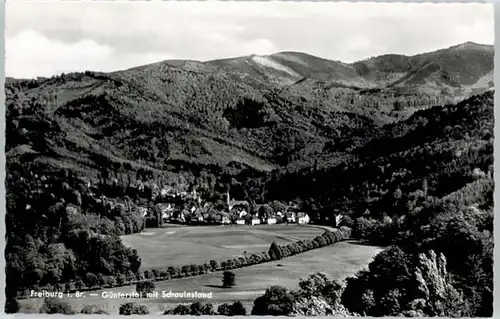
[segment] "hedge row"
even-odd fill
[[[326,231],[321,235],[318,236],[311,240],[308,239],[282,246],[277,245],[274,241],[269,250],[269,254],[272,260],[280,260],[280,259],[292,256],[308,251],[328,246],[338,242],[346,240],[351,238],[352,229],[346,227],[341,227],[340,229],[334,232],[330,231]]]
[[[145,280],[156,281],[162,281],[200,275],[212,272],[235,269],[277,260],[333,244],[340,241],[346,240],[351,238],[352,230],[348,227],[343,226],[335,232],[327,231],[311,240],[303,240],[283,246],[278,245],[273,242],[268,252],[254,253],[221,261],[220,263],[214,260],[201,264],[193,264],[181,266],[172,266],[162,269],[145,270],[134,274],[129,271],[126,275],[120,274],[115,276],[91,275],[96,278],[86,278],[85,282],[81,280],[80,281],[39,287],[38,291],[42,290],[66,292],[85,291],[110,288],[137,284]],[[21,292],[21,296],[25,295],[29,296],[30,290]],[[91,281],[92,285],[88,284]]]
[[[193,316],[210,315],[233,316],[245,316],[247,312],[243,304],[239,301],[236,301],[232,304],[226,303],[219,305],[216,311],[214,304],[210,303],[205,303],[195,302],[188,305],[183,304],[177,305],[175,308],[164,311],[164,315],[189,315]]]

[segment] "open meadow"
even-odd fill
[[[203,275],[155,283],[159,298],[133,300],[139,303],[147,305],[151,313],[159,313],[178,304],[197,301],[204,302],[210,302],[216,305],[226,302],[241,300],[249,312],[255,298],[263,294],[265,290],[272,285],[280,285],[295,290],[298,286],[299,279],[316,272],[323,272],[331,278],[342,279],[352,275],[367,266],[374,256],[380,252],[382,248],[360,244],[353,241],[348,242],[340,242],[330,246],[306,252],[286,259],[232,270],[236,276],[236,286],[232,288],[221,288],[222,271]],[[90,292],[86,292],[86,297],[82,299],[70,298],[64,298],[77,312],[86,304],[96,305],[111,314],[116,314],[121,304],[131,301],[131,299],[102,299],[101,294],[105,291],[121,292],[125,293],[135,291],[135,286],[121,287]],[[178,293],[187,292],[212,292],[212,299],[177,299],[161,298],[161,291]],[[37,312],[44,299],[27,299],[20,301],[23,312]],[[299,232],[293,236],[301,236]],[[91,293],[98,296],[90,296]]]
[[[265,225],[245,226],[241,225],[221,226],[188,226],[184,227],[178,226],[146,229],[141,233],[123,236],[121,238],[125,245],[136,249],[142,260],[141,268],[146,269],[169,266],[179,266],[215,260],[219,262],[223,260],[243,255],[245,251],[248,253],[268,251],[270,245],[274,240],[278,244],[283,245],[305,239],[311,239],[322,234],[324,230],[316,227],[297,225],[281,225]]]

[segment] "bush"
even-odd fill
[[[222,304],[218,307],[217,311],[219,315],[226,316],[245,316],[246,314],[246,309],[240,301],[236,301],[231,305],[227,303]]]
[[[258,216],[261,218],[267,218],[272,215],[273,211],[272,207],[270,205],[266,204],[265,204],[261,206],[260,207],[258,211]]]
[[[213,271],[215,271],[219,269],[219,263],[215,260],[211,260],[210,262],[210,266]]]
[[[155,284],[151,281],[145,281],[137,283],[136,287],[136,291],[144,296],[145,296],[145,294],[154,292],[155,288]]]
[[[161,277],[161,271],[158,269],[154,269],[152,270],[153,278],[157,278],[157,279]]]
[[[222,281],[222,286],[225,288],[229,288],[235,285],[235,274],[232,272],[228,271],[224,271]]]
[[[348,227],[344,226],[342,226],[339,231],[341,236],[342,236],[342,240],[348,239],[351,238],[352,234],[352,229]]]
[[[234,302],[230,309],[230,316],[240,316],[238,315],[245,316],[246,314],[246,309],[240,301],[235,301],[237,302]]]
[[[230,316],[231,310],[231,305],[228,304],[228,303],[224,303],[220,305],[219,306],[217,310],[218,314],[224,316]]]
[[[80,312],[82,314],[108,314],[105,310],[101,309],[99,309],[97,305],[85,305]]]
[[[106,276],[102,279],[104,279],[104,286],[115,287],[117,284],[117,280],[115,276]]]
[[[172,310],[168,310],[163,314],[167,315],[171,314],[176,315],[189,315],[191,311],[190,307],[186,305],[182,305],[182,304],[177,306]]]
[[[191,304],[189,308],[190,310],[189,314],[191,315],[198,316],[202,315],[202,307],[203,307],[201,303],[199,302],[195,302]]]
[[[254,305],[252,309],[252,315],[264,316],[266,315],[283,316],[287,316],[291,314],[293,310],[294,300],[295,300],[293,295],[287,288],[279,286],[273,286],[268,288],[263,296],[258,297],[254,302]]]
[[[214,308],[213,304],[209,303],[207,303],[203,305],[201,309],[201,314],[204,315],[216,315],[216,312]]]
[[[145,315],[149,314],[149,311],[147,307],[143,305],[137,305],[139,304],[133,302],[129,302],[120,306],[119,310],[119,314],[122,315]]]
[[[71,315],[76,313],[71,309],[70,305],[59,300],[49,299],[45,299],[44,303],[40,309],[40,313],[53,314],[60,314]]]
[[[268,253],[270,257],[271,260],[279,260],[283,258],[283,254],[281,249],[280,246],[278,246],[276,242],[272,242]]]

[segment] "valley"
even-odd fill
[[[492,312],[493,182],[494,106],[493,47],[469,42],[436,51],[410,56],[388,54],[349,64],[294,51],[267,55],[253,55],[213,61],[169,60],[109,73],[89,71],[32,80],[7,78],[6,91],[7,226],[7,308],[27,312],[75,312],[82,301],[72,299],[51,307],[48,300],[22,298],[31,290],[64,291],[135,290],[138,283],[154,282],[155,289],[214,291],[214,304],[243,300],[248,314],[301,314],[308,309],[340,314],[486,316]],[[442,304],[418,287],[431,286],[440,277],[450,293]],[[186,314],[190,311],[169,300],[161,306],[150,300],[137,302],[151,307],[150,311]],[[103,312],[116,313],[125,300],[88,299],[84,302],[99,304]],[[220,288],[223,272],[233,272],[235,285],[230,288]],[[426,267],[445,269],[434,277],[422,271]]]

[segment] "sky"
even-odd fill
[[[469,41],[486,44],[494,44],[494,20],[492,4],[371,3],[327,2],[250,2],[100,1],[70,1],[66,0],[40,1],[11,0],[6,2],[6,76],[25,78],[88,70],[109,72],[169,59],[207,60],[255,54],[263,55],[284,51],[298,51],[347,63],[387,53],[393,53],[410,55],[436,50]]]

